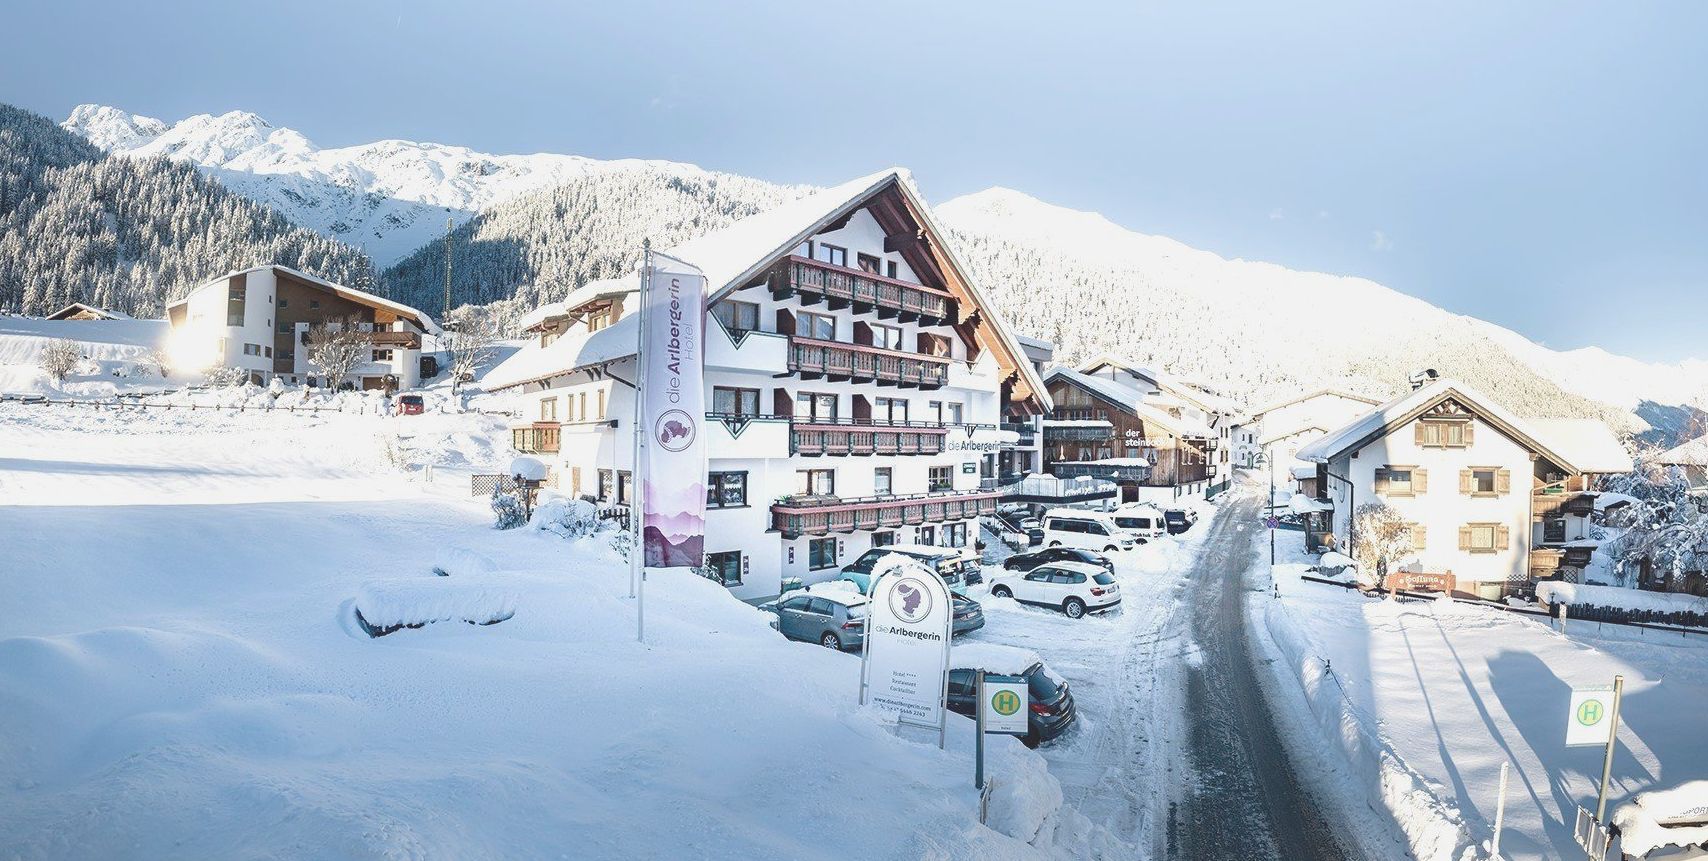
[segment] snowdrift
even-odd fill
[[[411,579],[373,580],[364,584],[354,597],[353,608],[357,622],[370,637],[381,637],[405,628],[418,628],[437,622],[459,621],[482,626],[496,624],[513,618],[518,600],[512,592],[498,585],[433,577],[419,577]]]

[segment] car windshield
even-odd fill
[[[1096,583],[1100,585],[1111,585],[1115,583],[1115,581],[1113,577],[1106,573],[1098,573],[1093,575],[1093,578]]]
[[[1034,665],[1026,674],[1028,681],[1030,694],[1032,699],[1043,702],[1048,702],[1056,698],[1060,694],[1056,683],[1043,668],[1042,664]]]

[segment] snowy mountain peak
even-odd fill
[[[168,126],[160,120],[123,111],[112,107],[83,103],[74,108],[68,119],[61,124],[64,128],[89,140],[97,146],[107,150],[131,149],[145,145],[165,132]]]

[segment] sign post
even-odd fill
[[[1579,809],[1576,838],[1592,861],[1599,861],[1605,854],[1608,838],[1605,824],[1605,810],[1616,743],[1624,677],[1616,674],[1612,688],[1588,688],[1571,690],[1565,746],[1604,746],[1604,759],[1596,809],[1593,815],[1583,808]]]
[[[1622,676],[1615,675],[1612,696],[1611,714],[1608,724],[1605,755],[1596,814],[1596,823],[1605,822],[1605,808],[1616,744],[1617,730],[1620,718],[1620,709],[1622,697]]]
[[[947,680],[952,618],[950,592],[941,577],[917,562],[895,553],[881,559],[874,571],[862,660],[861,705],[869,703],[896,714],[898,723],[937,729],[940,749],[945,746]]]
[[[987,733],[1026,736],[1029,730],[1026,704],[1029,700],[1029,684],[1024,677],[988,674],[981,669],[976,672],[976,725],[977,729],[975,779],[975,788],[985,789],[984,737]]]

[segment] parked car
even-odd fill
[[[1188,531],[1197,519],[1197,515],[1190,511],[1179,509],[1167,509],[1164,513],[1167,532],[1171,535],[1177,535]]]
[[[872,570],[877,561],[892,553],[898,553],[914,559],[940,575],[953,593],[964,594],[967,583],[964,578],[969,569],[982,583],[982,574],[976,561],[965,558],[960,548],[913,544],[897,544],[872,548],[841,569],[840,579],[854,583],[862,593],[870,593],[872,585]]]
[[[1068,561],[1080,562],[1097,566],[1109,573],[1113,573],[1113,564],[1108,558],[1096,552],[1078,548],[1060,547],[1052,547],[1011,556],[1003,562],[1004,570],[1023,572],[1029,571],[1043,564]]]
[[[990,591],[993,597],[1011,597],[1020,602],[1040,606],[1058,608],[1068,617],[1078,619],[1090,612],[1098,612],[1118,606],[1121,602],[1119,587],[1112,575],[1099,567],[1081,562],[1059,562],[1039,566],[1027,572],[1006,572],[992,577]]]
[[[1044,518],[1044,543],[1049,546],[1064,546],[1101,551],[1106,553],[1133,549],[1136,545],[1135,539],[1116,524],[1112,515],[1107,512],[1072,509],[1051,509]]]
[[[984,627],[985,619],[981,605],[973,599],[957,595],[952,595],[953,608],[952,613],[952,636],[958,636],[975,631]]]
[[[1021,739],[1030,748],[1060,736],[1075,722],[1077,713],[1068,682],[1053,673],[1036,654],[1024,649],[987,643],[967,643],[953,647],[946,705],[957,714],[975,716],[977,706],[976,672],[981,669],[988,673],[1024,677],[1028,685],[1028,734]]]
[[[418,415],[424,413],[424,399],[422,395],[403,395],[398,398],[398,414],[405,415]]]
[[[858,650],[862,647],[865,630],[867,596],[848,588],[822,589],[816,587],[812,590],[789,592],[759,608],[777,614],[777,630],[789,639],[806,642],[815,642],[825,647],[845,651]]]
[[[1168,534],[1164,512],[1154,506],[1142,503],[1122,506],[1112,513],[1116,524],[1134,536],[1139,543]]]

